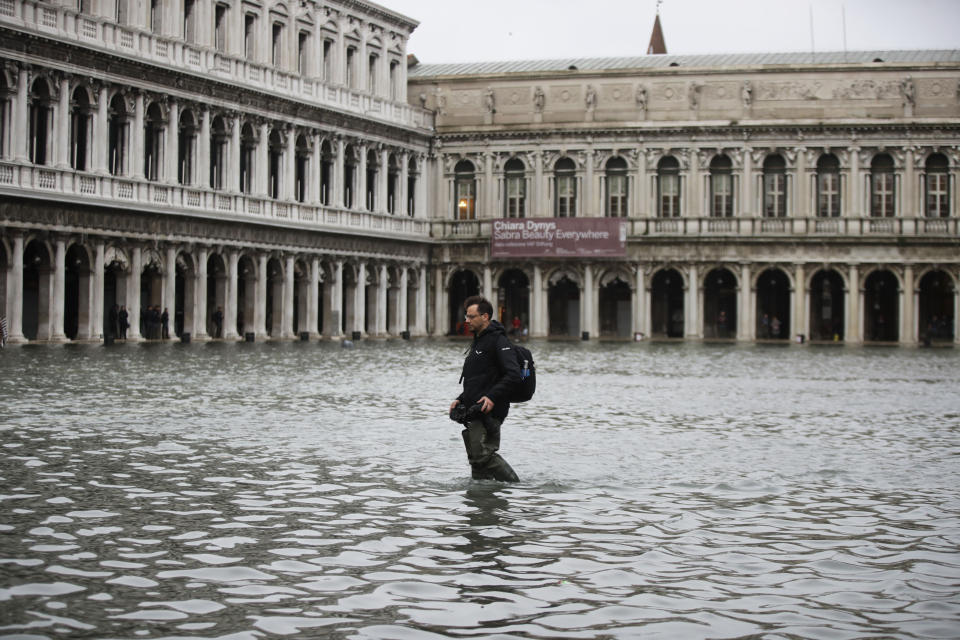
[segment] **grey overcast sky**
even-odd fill
[[[811,14],[814,50],[818,51],[843,51],[845,22],[846,50],[923,49],[960,49],[960,0],[663,0],[659,13],[669,54],[811,51]],[[423,63],[432,63],[645,55],[656,12],[657,0],[377,0],[381,5],[419,21],[407,49]]]

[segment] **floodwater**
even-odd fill
[[[516,485],[471,481],[457,426],[445,417],[457,383],[465,341],[361,342],[350,350],[333,343],[143,345],[14,347],[0,352],[0,637],[6,638],[620,638],[960,638],[960,350],[701,344],[530,342],[538,362],[538,393],[528,405],[514,407],[504,426],[502,452],[522,478]]]

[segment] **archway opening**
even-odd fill
[[[266,290],[265,323],[266,332],[272,339],[280,336],[283,313],[283,266],[278,258],[271,258],[267,264],[267,283]]]
[[[465,313],[463,303],[468,297],[480,294],[480,285],[479,278],[470,270],[463,269],[455,272],[450,279],[449,292],[449,314],[448,335],[467,335],[468,331],[464,317]]]
[[[632,330],[632,312],[631,307],[632,293],[629,284],[623,280],[618,275],[600,286],[599,293],[599,311],[600,333],[601,337],[629,338]]]
[[[548,309],[549,320],[548,336],[553,337],[574,337],[580,335],[580,288],[578,284],[564,273],[557,279],[551,282],[548,289]]]
[[[880,342],[896,342],[899,338],[899,284],[894,274],[886,270],[879,270],[870,274],[865,281],[864,297],[865,301],[864,316],[864,336],[867,341]]]
[[[685,313],[684,304],[684,279],[676,269],[664,269],[656,273],[653,278],[651,288],[651,333],[652,337],[673,338],[682,338],[684,334]]]
[[[498,284],[498,316],[500,321],[511,335],[521,336],[524,328],[529,326],[529,306],[530,284],[527,275],[519,269],[509,269],[500,276]]]
[[[161,339],[161,313],[160,306],[162,302],[162,269],[158,260],[154,259],[144,265],[140,279],[140,332],[142,337],[146,339]]]
[[[68,248],[65,259],[64,306],[63,330],[66,337],[73,340],[83,337],[88,337],[90,333],[90,264],[87,252],[82,246],[74,244]]]
[[[256,289],[257,279],[256,266],[252,258],[245,255],[240,257],[238,261],[237,300],[237,317],[236,321],[238,334],[242,337],[247,333],[255,331],[256,303]]]
[[[129,311],[126,307],[126,266],[117,259],[113,259],[104,266],[104,294],[103,299],[104,305],[103,316],[104,320],[103,335],[126,340],[127,330],[131,321]]]
[[[845,323],[844,284],[841,276],[835,271],[831,269],[817,271],[811,280],[810,291],[810,339],[814,341],[843,341]]]
[[[223,338],[224,312],[226,293],[227,276],[225,262],[220,254],[211,254],[207,259],[206,307],[208,318],[206,318],[208,335],[214,338]]]
[[[757,308],[756,312],[757,322],[757,338],[770,340],[789,339],[791,330],[790,321],[790,285],[789,280],[782,270],[773,268],[762,272],[757,281]]]
[[[294,335],[299,336],[301,331],[309,331],[308,321],[309,303],[309,268],[305,262],[299,260],[294,263],[294,288],[293,311],[293,329]]]
[[[704,281],[704,304],[703,329],[705,338],[728,339],[736,338],[737,316],[737,281],[734,275],[726,268],[717,268],[710,271]]]
[[[925,343],[936,342],[952,342],[955,335],[955,326],[954,309],[955,293],[953,281],[946,273],[940,270],[933,270],[924,275],[920,282],[919,297],[919,339]]]
[[[23,285],[22,330],[24,337],[30,340],[40,340],[50,338],[49,320],[50,308],[49,302],[52,284],[52,274],[50,254],[45,244],[38,240],[32,240],[25,246],[23,262]]]

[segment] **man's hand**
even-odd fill
[[[451,403],[450,408],[451,412],[459,403],[459,400],[456,400],[456,399]]]
[[[482,413],[489,413],[494,407],[494,402],[487,397],[488,396],[483,396],[478,402],[481,406]]]

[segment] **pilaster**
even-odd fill
[[[224,307],[223,335],[225,339],[236,339],[240,338],[237,328],[238,306],[238,268],[240,255],[238,250],[232,249],[227,252],[227,288]]]

